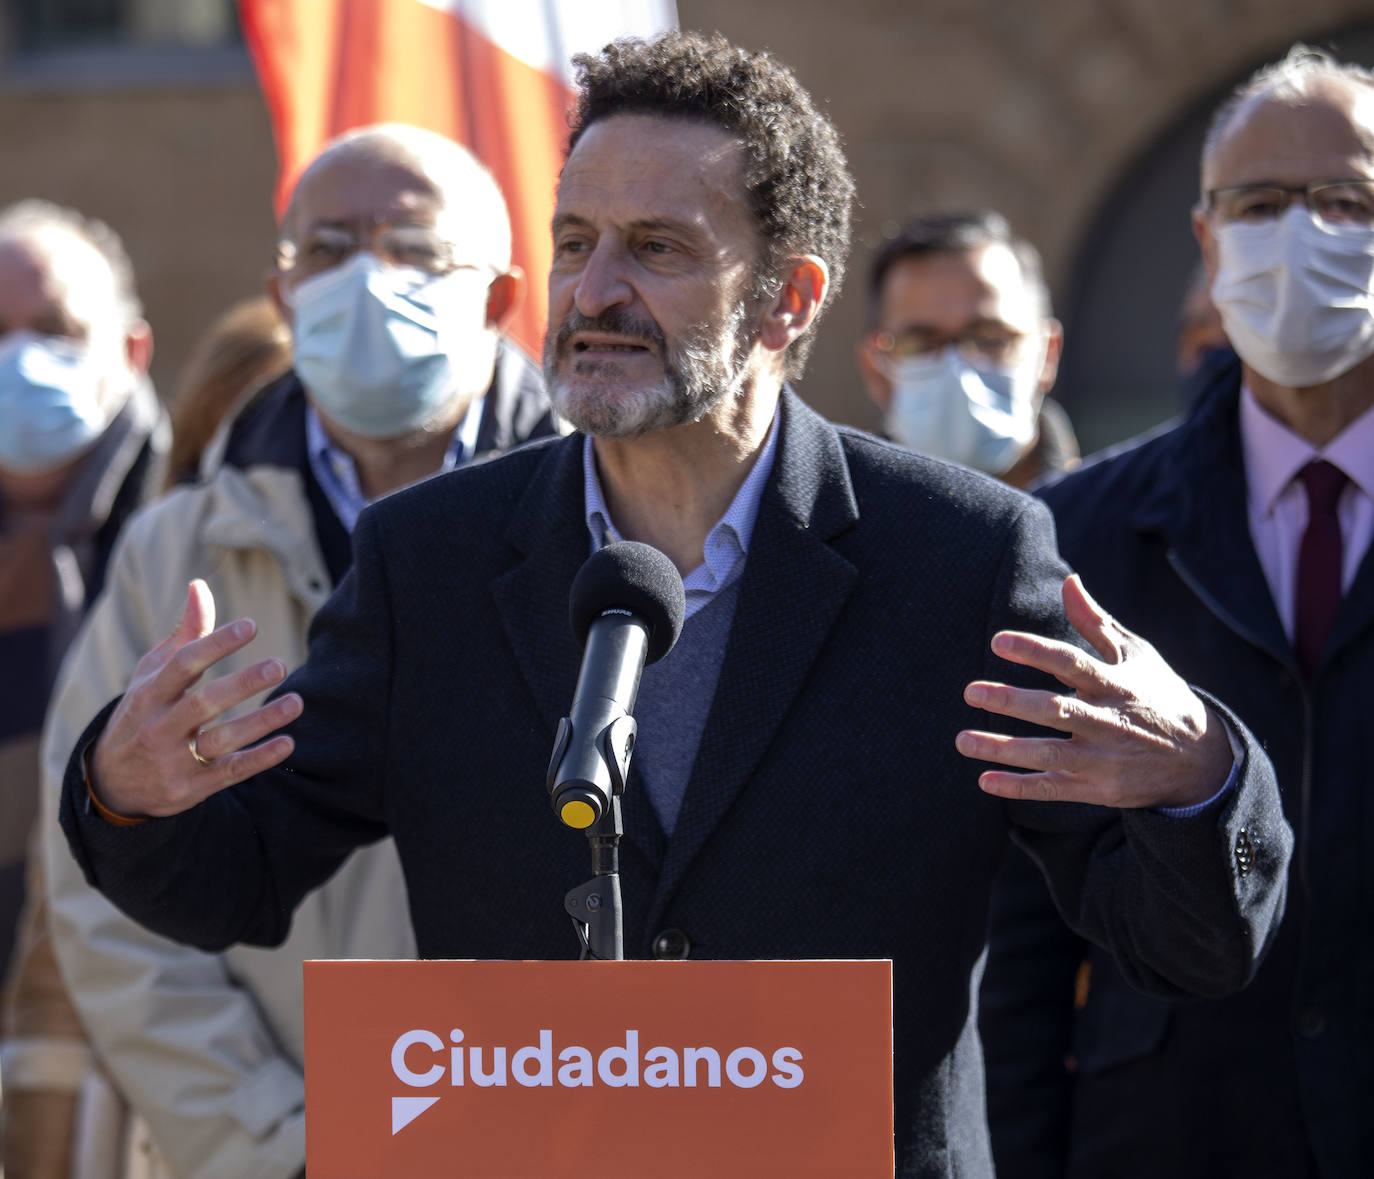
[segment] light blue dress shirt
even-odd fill
[[[777,411],[752,469],[719,522],[710,531],[705,539],[703,563],[683,578],[686,601],[686,617],[690,617],[711,601],[714,596],[737,579],[742,572],[763,491],[771,472],[776,454],[780,415]],[[585,437],[583,451],[585,516],[592,552],[623,539],[611,519],[597,475],[592,438]]]
[[[370,502],[363,491],[354,459],[330,440],[314,407],[307,404],[306,428],[307,436],[307,455],[311,471],[332,508],[348,533],[352,533],[360,513]],[[438,473],[449,471],[468,462],[473,458],[485,404],[485,393],[474,400],[454,433]]]

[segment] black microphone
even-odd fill
[[[656,548],[637,542],[617,542],[599,550],[584,563],[574,580],[570,595],[570,618],[574,634],[584,646],[584,655],[569,717],[561,718],[546,781],[554,811],[566,825],[581,830],[593,825],[622,793],[637,732],[632,713],[643,667],[666,655],[675,642],[683,624],[686,603],[681,578],[672,562]]]

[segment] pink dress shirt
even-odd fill
[[[1374,408],[1366,412],[1320,450],[1281,423],[1260,406],[1247,386],[1241,392],[1240,427],[1247,484],[1248,518],[1252,540],[1286,634],[1292,641],[1295,622],[1295,582],[1299,547],[1308,517],[1307,493],[1295,475],[1310,461],[1322,457],[1341,469],[1349,479],[1336,508],[1342,532],[1342,593],[1348,590],[1374,535]]]

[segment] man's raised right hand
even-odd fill
[[[245,647],[257,633],[252,619],[241,619],[214,630],[214,601],[207,584],[197,579],[189,584],[185,610],[173,633],[140,659],[129,687],[93,749],[89,764],[92,789],[104,807],[129,818],[165,817],[188,809],[212,794],[280,763],[291,754],[295,742],[285,734],[261,740],[299,716],[303,706],[297,693],[286,694],[234,720],[214,723],[224,712],[283,681],[288,671],[281,659],[269,658],[232,674],[201,683],[202,675],[219,660]]]

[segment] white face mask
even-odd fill
[[[109,421],[99,398],[103,382],[87,346],[75,340],[39,335],[30,331],[16,331],[0,340],[0,467],[18,474],[36,474],[55,469],[79,456],[103,432]]]
[[[360,251],[344,264],[303,281],[291,294],[294,368],[322,412],[350,432],[376,439],[396,437],[415,431],[436,417],[453,395],[458,364],[469,363],[480,343],[473,328],[474,316],[484,316],[484,305],[475,305],[482,273],[466,268],[437,277],[415,268],[387,266],[370,253]]]
[[[893,398],[884,420],[888,434],[906,447],[1000,475],[1013,465],[1036,436],[1036,394],[1041,364],[1024,364],[1011,371],[971,366],[957,347],[952,344],[939,353],[892,361],[887,372],[893,386]]]
[[[1359,227],[1329,227],[1317,224],[1303,205],[1295,203],[1279,219],[1263,224],[1231,223],[1217,229],[1218,267],[1211,293],[1229,339],[1245,363],[1263,376],[1285,387],[1300,388],[1321,384],[1347,371],[1374,352],[1374,229]]]

